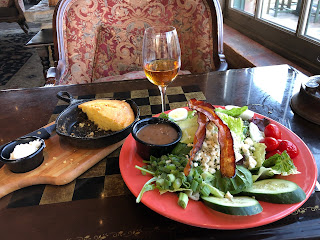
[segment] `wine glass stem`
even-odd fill
[[[166,87],[168,86],[158,86],[159,90],[160,90],[161,98],[162,108],[162,112],[165,112],[166,110],[166,105],[165,101],[166,93]]]

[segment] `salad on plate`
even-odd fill
[[[146,182],[137,197],[136,201],[140,202],[145,192],[157,189],[161,195],[170,191],[178,194],[178,205],[186,209],[189,201],[202,201],[206,205],[214,210],[227,214],[244,216],[260,214],[263,210],[258,200],[278,204],[288,204],[302,202],[306,197],[305,192],[295,183],[284,178],[278,178],[278,176],[286,176],[300,173],[294,164],[294,158],[300,153],[295,144],[286,139],[282,139],[282,133],[278,127],[265,118],[255,118],[253,112],[246,107],[228,106],[224,108],[216,108],[208,102],[191,99],[188,104],[189,109],[179,108],[172,111],[168,114],[162,113],[159,117],[166,118],[178,124],[182,131],[182,139],[171,153],[157,158],[153,156],[144,160],[145,166],[134,166],[144,174],[149,174],[153,177]]]

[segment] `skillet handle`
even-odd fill
[[[69,92],[65,91],[59,91],[56,96],[60,99],[71,104],[73,104],[76,100]]]

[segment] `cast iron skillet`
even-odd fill
[[[68,92],[61,91],[57,93],[57,97],[62,100],[71,104],[60,114],[56,120],[56,131],[62,141],[77,147],[84,148],[96,148],[105,147],[111,145],[120,141],[127,137],[130,133],[133,125],[139,118],[140,113],[138,107],[134,101],[130,100],[124,100],[129,103],[134,112],[135,118],[134,122],[130,125],[124,129],[116,132],[110,131],[105,131],[98,128],[92,121],[88,120],[87,116],[82,110],[78,108],[78,105],[85,102],[93,100],[94,99],[86,99],[80,100],[76,99]]]

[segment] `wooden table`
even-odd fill
[[[54,57],[53,36],[53,30],[52,28],[48,28],[46,29],[41,29],[35,36],[30,39],[28,43],[26,43],[26,47],[32,48],[36,48],[36,50],[40,58],[42,66],[43,66],[43,73],[45,80],[46,78],[47,70],[49,69],[52,64],[53,67],[54,63],[50,64],[50,55],[52,59],[52,62],[54,62],[53,55]]]
[[[55,6],[50,6],[48,0],[42,0],[37,4],[26,10],[24,14],[27,22],[36,23],[40,23],[41,27],[40,31],[25,45],[28,47],[32,47],[36,48],[38,54],[41,60],[42,65],[43,69],[44,78],[46,78],[47,71],[51,65],[50,64],[50,55],[52,59],[54,55],[53,52],[53,32],[52,27],[53,15]]]
[[[152,211],[142,204],[136,204],[134,197],[125,186],[120,176],[117,151],[99,163],[69,186],[50,186],[40,185],[19,190],[0,199],[0,229],[1,239],[316,239],[320,238],[319,192],[314,192],[309,199],[295,214],[268,225],[249,229],[229,231],[225,230],[204,229],[190,226],[170,220]],[[305,120],[292,112],[289,105],[292,94],[298,91],[302,82],[307,80],[306,76],[287,65],[234,70],[198,75],[179,76],[167,91],[171,108],[185,104],[187,99],[192,97],[203,98],[214,105],[225,105],[229,104],[241,106],[246,105],[252,110],[280,122],[298,135],[308,145],[316,160],[318,168],[320,164],[320,146],[319,141],[320,127]],[[160,108],[160,99],[157,88],[146,80],[131,80],[129,81],[67,86],[62,86],[4,91],[0,91],[0,139],[2,144],[35,130],[47,124],[60,106],[55,94],[62,90],[83,98],[112,95],[122,99],[132,97],[137,102],[144,116],[155,114]],[[89,174],[97,174],[103,168],[105,172],[91,178]],[[70,198],[70,187],[73,192]]]

